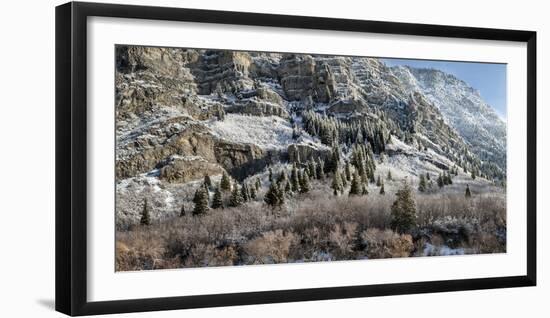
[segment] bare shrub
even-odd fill
[[[118,271],[129,271],[155,269],[161,268],[164,252],[163,242],[156,237],[155,234],[144,229],[133,232],[130,232],[124,235],[117,235],[116,249],[115,270]]]
[[[329,238],[332,248],[332,253],[339,259],[349,259],[354,257],[354,249],[355,243],[354,241],[356,232],[358,227],[358,223],[350,223],[346,222],[341,225],[340,224],[336,224],[329,234]]]
[[[234,265],[238,259],[238,254],[234,246],[217,247],[216,245],[210,244],[199,243],[193,245],[190,249],[188,254],[184,261],[184,265],[189,267],[196,266],[200,266],[204,267],[209,266],[221,266]]]
[[[361,234],[362,241],[366,247],[367,257],[371,259],[401,257],[408,257],[414,249],[414,246],[412,236],[408,234],[399,234],[389,230],[381,230],[375,228],[371,229],[368,229]]]
[[[170,218],[145,226],[137,225],[127,230],[117,231],[116,270],[139,270],[163,268],[233,265],[303,261],[349,260],[366,257],[375,258],[418,256],[430,254],[451,253],[456,249],[468,253],[491,253],[506,251],[506,208],[504,195],[476,195],[467,200],[463,194],[457,195],[441,193],[416,195],[417,219],[416,230],[410,235],[400,235],[390,229],[390,209],[395,198],[392,194],[349,197],[334,197],[316,186],[308,193],[300,195],[298,200],[288,200],[285,206],[275,211],[259,201],[249,202],[239,207],[212,210],[200,217],[187,216]]]
[[[288,257],[291,246],[296,243],[294,234],[290,232],[285,233],[279,229],[279,230],[267,232],[260,237],[256,238],[245,244],[244,249],[247,258],[247,263],[256,264],[262,264],[283,263],[288,261]]]

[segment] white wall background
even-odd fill
[[[63,317],[53,310],[54,302],[54,7],[63,1],[26,0],[9,2],[2,7],[0,21],[1,46],[0,55],[0,232],[0,317]],[[280,0],[271,2],[236,0],[140,1],[135,0],[117,1],[112,2],[226,10],[410,22],[534,30],[538,32],[538,218],[539,286],[532,288],[524,288],[368,298],[360,299],[250,306],[121,315],[115,317],[197,317],[212,316],[235,317],[266,317],[299,316],[330,317],[356,314],[390,317],[455,317],[482,316],[497,317],[544,316],[550,312],[547,302],[550,291],[550,272],[542,267],[548,266],[550,233],[543,230],[550,220],[545,211],[550,203],[548,188],[542,180],[550,180],[550,169],[544,162],[550,159],[545,140],[550,137],[550,125],[544,125],[550,118],[550,93],[546,88],[549,84],[550,28],[544,1],[490,1],[463,0],[458,2],[430,1],[362,1],[352,0],[314,1]]]

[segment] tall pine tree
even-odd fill
[[[311,159],[310,160],[308,164],[309,174],[309,175],[311,179],[317,179],[317,169],[315,160]]]
[[[351,169],[349,161],[346,161],[345,166],[344,174],[346,181],[351,181]]]
[[[221,192],[219,184],[218,186],[215,190],[211,206],[212,209],[215,209],[224,208],[223,203],[222,193]]]
[[[310,191],[310,185],[309,176],[306,168],[300,175],[300,193],[306,193]]]
[[[317,178],[321,180],[324,180],[325,178],[325,174],[324,161],[320,159],[319,158],[319,163],[318,161],[316,168],[317,166]]]
[[[221,190],[226,191],[230,191],[231,189],[231,184],[230,179],[226,172],[224,171],[222,175],[221,184],[220,183],[221,189]]]
[[[151,222],[148,204],[147,199],[144,199],[143,209],[141,215],[140,224],[142,225],[146,225],[146,226],[151,224]]]
[[[418,189],[420,192],[425,192],[427,187],[426,182],[426,178],[425,180],[424,174],[420,174],[420,178],[419,182]]]
[[[270,206],[273,207],[278,207],[284,204],[284,196],[283,191],[282,191],[277,183],[272,183],[269,188],[264,197],[264,202]]]
[[[404,182],[403,187],[396,192],[396,199],[393,203],[391,209],[391,226],[394,231],[401,233],[407,233],[415,226],[416,222],[416,206],[411,189],[407,182]]]
[[[257,197],[257,191],[255,186],[251,186],[249,187],[250,191],[250,196],[251,200],[255,200]]]
[[[443,188],[444,184],[444,183],[441,173],[440,173],[438,177],[437,182],[439,188]]]
[[[213,188],[212,187],[212,182],[210,176],[207,174],[205,174],[204,179],[204,185],[209,189]]]
[[[193,202],[195,205],[193,212],[193,216],[197,216],[206,214],[209,209],[208,204],[208,193],[205,188],[204,186],[200,186],[196,191],[193,200]]]
[[[357,170],[353,175],[352,177],[350,189],[349,194],[349,196],[359,195],[360,194],[362,189],[361,188],[360,178],[357,172]]]
[[[244,202],[246,202],[250,201],[250,192],[247,184],[246,183],[242,183],[244,184],[241,187],[241,195]]]
[[[291,188],[293,192],[298,192],[300,188],[299,182],[300,183],[299,177],[299,173],[297,168],[295,164],[294,164],[292,169],[291,172],[290,182],[291,184]]]
[[[334,173],[333,178],[332,184],[331,186],[333,190],[333,194],[337,196],[339,192],[343,192],[342,179],[341,179],[339,171],[338,170]]]
[[[229,206],[232,207],[237,207],[243,204],[243,198],[240,190],[237,184],[234,184],[233,186],[233,190],[232,190],[229,202]]]

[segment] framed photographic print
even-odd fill
[[[56,8],[56,310],[71,315],[83,315],[467,290],[536,285],[536,32],[173,8],[71,2]]]

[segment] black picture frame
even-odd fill
[[[357,20],[234,12],[160,7],[71,2],[56,7],[56,186],[56,291],[55,302],[56,310],[69,315],[84,315],[257,304],[392,295],[442,292],[526,286],[536,286],[536,32],[511,30]],[[87,18],[92,16],[158,20],[181,21],[258,26],[365,32],[386,34],[495,40],[527,43],[527,173],[527,259],[527,275],[519,276],[356,286],[238,293],[91,302],[87,302],[87,220],[86,216],[87,188],[87,120],[86,116],[87,86],[86,63],[87,45]]]

